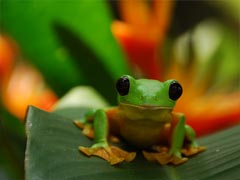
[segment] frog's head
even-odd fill
[[[120,104],[128,105],[133,106],[144,108],[157,109],[173,109],[176,103],[177,99],[181,96],[182,92],[182,88],[180,84],[175,80],[168,80],[164,82],[156,81],[158,80],[143,79],[139,79],[137,80],[132,77],[128,75],[125,75],[118,79],[118,80],[116,84],[116,88],[118,92],[118,99]]]

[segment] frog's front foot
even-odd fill
[[[178,165],[184,163],[188,160],[188,158],[180,156],[182,155],[178,153],[170,154],[169,153],[165,151],[161,152],[149,152],[143,151],[143,154],[145,158],[149,161],[153,161],[157,162],[162,165],[171,164]]]
[[[80,145],[79,150],[88,156],[97,156],[104,159],[110,163],[112,165],[114,165],[120,163],[124,161],[130,162],[135,158],[136,154],[135,152],[128,152],[121,149],[117,147],[113,146],[109,146],[106,144],[98,143],[92,146],[93,147],[88,148],[81,146]]]

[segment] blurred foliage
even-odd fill
[[[113,84],[116,78],[123,74],[129,73],[123,56],[110,31],[110,27],[112,19],[108,6],[101,1],[53,1],[47,0],[42,3],[40,0],[27,1],[1,0],[2,15],[0,20],[4,31],[17,40],[22,52],[27,59],[32,60],[32,63],[39,68],[50,85],[59,96],[63,95],[68,89],[79,84],[86,84],[95,86],[97,90],[109,98],[110,102],[115,102],[114,90],[102,85],[102,82],[108,82],[109,85]],[[21,15],[21,18],[15,19]]]
[[[71,0],[0,0],[0,16],[1,34],[8,36],[15,40],[19,48],[19,53],[14,58],[14,62],[25,61],[35,66],[42,74],[44,79],[60,98],[71,88],[77,85],[91,85],[111,104],[116,104],[116,96],[114,90],[114,81],[123,74],[136,73],[133,75],[139,75],[137,71],[142,69],[130,69],[131,60],[127,58],[129,54],[122,52],[123,46],[119,46],[111,32],[111,26],[114,19],[122,20],[121,13],[117,5],[118,1],[83,0],[81,1]],[[160,61],[164,61],[161,68],[165,75],[161,75],[163,79],[176,74],[181,79],[177,70],[172,71],[171,63],[177,62],[180,69],[184,71],[183,83],[190,84],[192,78],[198,78],[208,85],[199,104],[192,105],[191,92],[201,89],[198,85],[187,91],[185,101],[179,103],[178,110],[185,107],[186,112],[194,112],[200,122],[204,113],[209,115],[209,120],[214,119],[213,125],[216,125],[216,118],[223,116],[225,120],[236,121],[235,117],[239,117],[237,106],[239,96],[221,96],[217,100],[211,101],[209,97],[218,92],[228,93],[240,90],[239,31],[239,1],[235,0],[225,1],[187,1],[177,0],[173,11],[163,18],[172,19],[171,23],[167,19],[169,29],[164,29],[164,39],[153,47],[161,57]],[[13,115],[7,109],[3,102],[0,108],[0,179],[23,179],[23,174],[25,142],[24,125]],[[67,99],[68,108],[57,111],[62,115],[71,117],[79,110],[70,105]],[[0,75],[9,70],[8,64],[0,59]],[[197,67],[197,75],[192,76],[191,71],[193,59]],[[146,60],[141,67],[151,67]],[[223,113],[227,112],[237,112],[232,116]],[[179,62],[183,54],[186,63]],[[36,92],[36,87],[25,86]],[[175,49],[180,45],[180,55]],[[0,76],[0,87],[2,88],[3,81]],[[227,106],[230,101],[235,102],[232,106]],[[210,48],[204,51],[206,43]],[[217,111],[212,110],[212,106],[216,107]],[[220,98],[225,104],[219,103]],[[205,127],[212,123],[205,123]],[[15,86],[17,96],[18,88]],[[0,97],[3,101],[2,91]],[[223,127],[227,124],[224,120]],[[172,171],[171,167],[166,172]],[[207,57],[206,61],[200,61]],[[204,43],[204,39],[209,40]],[[227,172],[232,172],[232,168]],[[170,76],[167,72],[171,72]]]
[[[25,147],[25,143],[26,137],[25,139],[24,125],[16,118],[10,114],[1,106],[0,109],[0,163],[0,179],[23,179],[24,177],[24,161]]]

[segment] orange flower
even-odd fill
[[[177,79],[182,84],[184,91],[183,95],[178,102],[175,109],[177,111],[185,113],[187,121],[187,124],[191,125],[196,131],[198,135],[204,135],[222,129],[240,122],[240,92],[223,92],[217,91],[213,93],[208,93],[209,87],[209,77],[204,77],[202,82],[196,83],[197,72],[200,66],[197,62],[191,64],[193,65],[184,68],[175,61],[168,67],[163,67],[160,49],[163,45],[163,40],[166,35],[166,33],[169,23],[173,5],[173,1],[165,1],[153,0],[150,9],[149,2],[142,0],[123,1],[119,1],[119,9],[122,17],[122,21],[113,21],[112,28],[113,33],[127,55],[134,72],[136,75],[140,70],[140,75],[148,78],[164,80],[169,79]],[[212,72],[206,72],[210,74]]]
[[[1,51],[0,56],[0,69],[1,79],[0,86],[2,102],[6,109],[17,117],[21,120],[23,120],[25,116],[26,108],[27,110],[28,105],[34,105],[45,110],[50,110],[52,106],[57,100],[55,93],[50,90],[46,85],[40,73],[35,69],[31,66],[25,63],[19,62],[14,62],[16,59],[17,53],[16,49],[12,46],[10,41],[4,37],[1,37],[0,46]]]
[[[196,131],[198,136],[205,135],[228,127],[237,124],[239,124],[240,120],[240,109],[239,111],[240,103],[240,92],[236,91],[227,93],[218,91],[220,92],[207,93],[208,87],[205,82],[197,84],[194,83],[194,79],[196,76],[196,66],[194,69],[193,67],[186,72],[186,70],[177,66],[176,64],[173,64],[168,71],[169,73],[164,74],[165,79],[177,79],[182,84],[184,92],[182,96],[178,101],[175,108],[175,111],[184,113],[186,117],[187,124],[193,127]]]

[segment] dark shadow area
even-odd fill
[[[212,18],[217,19],[226,24],[230,26],[235,26],[235,21],[234,23],[232,19],[226,17],[222,12],[220,9],[216,8],[216,6],[212,5],[208,2],[204,1],[199,1],[193,0],[187,1],[183,0],[180,0],[176,1],[175,7],[173,11],[172,20],[169,31],[169,34],[172,35],[177,36],[196,26],[198,23],[206,19]]]
[[[23,124],[20,123],[18,119],[14,118],[9,114],[5,111],[5,113],[2,108],[0,111],[1,116],[0,119],[0,153],[1,157],[0,158],[0,179],[24,179],[24,160],[26,141],[25,135],[21,132],[17,132],[17,129],[23,128]]]
[[[85,83],[80,85],[87,85],[92,86],[101,94],[112,104],[116,104],[115,84],[114,80],[106,69],[101,62],[99,58],[94,52],[85,42],[80,39],[80,37],[63,25],[59,23],[55,23],[54,28],[63,46],[67,49],[69,54],[72,56],[75,61],[75,63],[78,67],[84,76],[85,82]]]

